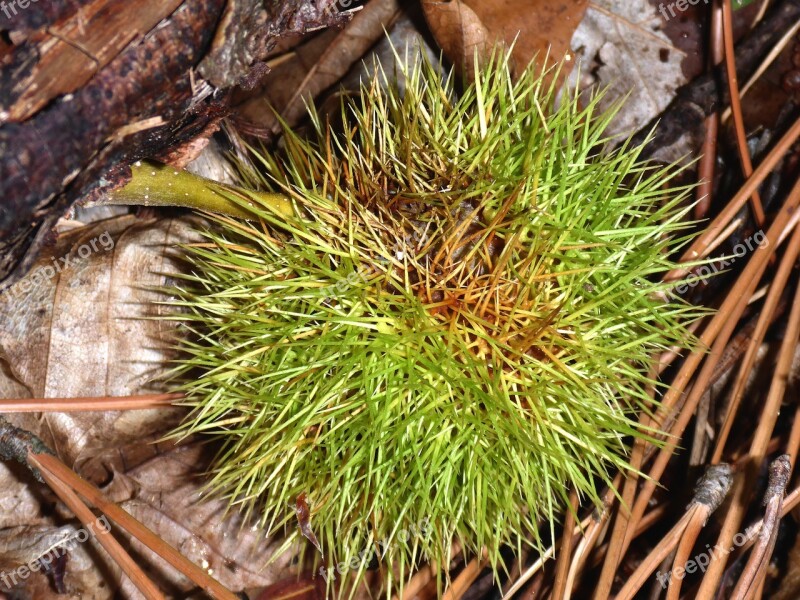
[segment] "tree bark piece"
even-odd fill
[[[695,138],[691,146],[700,149],[705,125],[705,118],[729,102],[726,74],[723,67],[718,67],[712,72],[701,76],[682,87],[668,108],[658,118],[640,130],[631,142],[635,144],[643,143],[651,130],[654,135],[643,151],[642,158],[659,157],[657,152],[678,142],[681,136],[687,133]],[[738,81],[746,81],[756,69],[764,55],[776,45],[785,32],[800,16],[800,0],[785,0],[773,9],[736,47],[735,58]]]
[[[171,158],[195,138],[212,134],[227,111],[228,88],[237,83],[249,84],[267,71],[260,62],[280,36],[343,22],[348,15],[339,13],[334,0],[70,0],[63,2],[40,2],[21,9],[16,1],[17,14],[6,22],[1,14],[0,27],[8,34],[0,38],[0,288],[23,276],[44,244],[51,242],[53,225],[78,199],[93,198],[125,182],[129,176],[128,164],[143,158]]]

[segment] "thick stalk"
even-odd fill
[[[170,206],[184,207],[247,219],[254,219],[258,216],[247,207],[270,210],[281,216],[289,217],[295,214],[291,200],[283,194],[253,191],[212,181],[185,171],[161,164],[138,161],[131,166],[132,178],[128,184],[108,195],[104,203],[117,205]]]

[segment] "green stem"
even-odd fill
[[[175,206],[223,214],[245,219],[253,219],[257,216],[247,209],[247,205],[269,209],[282,216],[292,217],[295,213],[290,199],[282,194],[253,191],[220,183],[162,164],[138,161],[131,166],[132,178],[128,184],[108,195],[104,203],[116,205]],[[237,197],[239,201],[232,200]]]

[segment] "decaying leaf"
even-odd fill
[[[268,565],[282,542],[280,537],[267,537],[262,529],[250,526],[237,511],[226,512],[227,504],[221,499],[204,498],[201,475],[209,465],[210,454],[204,445],[196,443],[165,448],[165,452],[126,472],[115,472],[113,481],[103,490],[127,511],[193,562],[206,570],[229,589],[238,590],[263,587],[296,573],[297,567],[290,566],[295,552],[287,552]],[[157,565],[162,585],[167,589],[190,590],[193,585],[134,540],[131,546],[152,564]]]
[[[297,517],[299,527],[303,536],[311,542],[322,555],[322,548],[311,526],[311,512],[307,500],[306,494],[302,493],[297,497],[296,502],[295,510]]]
[[[276,70],[280,69],[280,74],[274,72],[269,81],[274,83],[280,75],[282,85],[267,85],[268,99],[261,96],[248,102],[243,112],[274,134],[278,133],[280,125],[272,109],[278,110],[282,120],[294,127],[307,113],[306,105],[321,92],[337,83],[364,54],[385,34],[385,30],[397,17],[400,11],[398,0],[372,0],[354,15],[352,21],[341,31],[327,31],[297,49],[287,57],[287,62],[277,66]],[[285,85],[286,77],[294,84]]]
[[[467,74],[472,72],[475,50],[480,55],[499,42],[509,46],[513,45],[513,55],[518,69],[529,64],[534,58],[544,66],[544,57],[549,55],[549,65],[569,55],[571,39],[586,10],[587,0],[546,1],[538,0],[521,5],[511,0],[427,0],[422,2],[427,21],[434,35],[448,57],[456,65],[465,65]]]
[[[605,107],[627,95],[625,104],[607,130],[610,135],[637,131],[662,112],[674,97],[676,89],[686,81],[681,69],[681,63],[684,52],[675,46],[661,30],[662,22],[656,8],[646,0],[593,0],[589,5],[585,16],[572,39],[572,48],[578,58],[580,69],[573,73],[571,84],[576,85],[578,74],[589,79],[600,88],[609,88],[609,92],[602,100],[601,105]]]
[[[154,391],[153,379],[164,370],[175,335],[173,324],[150,318],[171,309],[151,301],[165,298],[148,288],[165,284],[165,276],[179,268],[173,258],[175,244],[192,240],[198,218],[154,220],[123,216],[65,232],[29,275],[0,297],[0,350],[3,358],[0,385],[5,397],[119,396]],[[210,458],[200,445],[177,446],[153,443],[176,425],[185,411],[176,409],[140,411],[25,414],[8,415],[10,421],[39,435],[69,465],[89,480],[104,487],[104,492],[178,550],[234,590],[264,586],[287,576],[291,553],[265,570],[276,542],[250,527],[237,514],[226,515],[224,501],[204,498],[202,474]],[[79,526],[69,512],[58,505],[47,489],[34,482],[21,467],[0,462],[0,570],[14,570],[46,553],[53,540]],[[82,598],[136,597],[136,592],[100,547],[90,540],[69,550],[63,582],[69,593]],[[186,594],[193,585],[143,547],[120,535],[149,566],[148,570],[163,589]],[[41,599],[55,593],[53,577],[38,572],[10,586]]]
[[[110,598],[109,589],[103,578],[103,570],[114,567],[108,557],[102,554],[99,544],[91,538],[82,543],[74,543],[66,554],[60,547],[71,539],[78,540],[79,525],[70,524],[59,526],[51,524],[38,526],[24,525],[2,530],[0,537],[0,574],[0,592],[11,590],[24,590],[30,598],[42,599],[47,598],[78,598],[96,600]],[[22,565],[28,567],[36,565],[36,570],[28,573],[19,570]],[[57,594],[59,583],[66,592],[66,596]],[[47,573],[47,565],[55,565],[51,573]]]
[[[474,11],[462,0],[443,1],[431,0],[423,0],[422,4],[427,22],[443,51],[451,62],[468,74],[474,72],[474,60],[476,55],[482,56],[491,45],[492,36],[488,29]]]
[[[173,342],[171,325],[143,317],[152,317],[165,310],[152,303],[157,294],[144,288],[163,284],[162,272],[170,272],[176,268],[164,249],[189,237],[190,222],[181,220],[139,221],[129,216],[100,222],[63,235],[50,256],[44,256],[28,275],[0,297],[0,346],[13,380],[27,388],[34,398],[122,396],[154,390],[153,380],[169,355],[168,348]],[[38,420],[26,415],[15,417],[16,423],[36,433],[70,465],[107,447],[116,447],[166,428],[165,412],[142,411],[121,415],[117,413],[49,413]]]

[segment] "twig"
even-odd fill
[[[706,256],[722,232],[741,209],[751,195],[783,158],[800,136],[800,119],[798,119],[757,166],[752,175],[747,179],[739,190],[723,209],[694,241],[681,257],[680,262],[684,263],[698,260]],[[663,279],[669,281],[684,277],[689,271],[685,268],[672,270]]]
[[[115,397],[49,398],[0,399],[0,412],[5,413],[40,412],[69,412],[92,411],[115,411],[140,410],[169,407],[174,401],[185,397],[180,393],[171,393],[167,394],[161,394]]]
[[[610,507],[616,497],[615,494],[623,474],[618,473],[611,486],[603,499],[605,506],[602,513],[595,515],[590,524],[584,531],[583,537],[575,550],[575,555],[572,560],[567,577],[567,588],[564,594],[564,600],[570,600],[578,578],[582,574],[590,553],[605,529],[611,514]]]
[[[705,134],[698,164],[698,185],[696,193],[697,203],[694,210],[695,218],[700,219],[705,218],[711,203],[717,151],[717,141],[720,119],[719,113],[715,111],[706,117],[705,124]],[[709,45],[711,52],[709,63],[710,71],[722,62],[723,56],[722,19],[721,11],[716,4],[712,4],[711,11],[711,23],[709,37]]]
[[[622,491],[621,504],[626,509],[617,511],[616,517],[599,579],[595,589],[595,598],[606,598],[611,592],[616,571],[623,554],[623,548],[624,542],[629,532],[629,518],[630,514],[627,508],[633,504],[638,488],[638,478],[634,475],[625,478]],[[631,454],[630,462],[632,473],[636,473],[641,470],[647,455],[648,443],[641,439],[636,439]],[[650,368],[648,376],[654,382],[657,378],[657,364]],[[650,427],[649,417],[643,415],[642,427]],[[651,385],[648,394],[654,396],[655,391]]]
[[[30,468],[37,480],[47,483],[64,503],[71,509],[88,531],[94,535],[97,518],[92,512],[74,493],[71,489],[56,478],[49,471],[29,458],[34,454],[57,461],[52,452],[38,437],[27,431],[12,425],[0,415],[0,460],[14,460]],[[119,565],[139,591],[149,600],[164,600],[163,596],[153,582],[147,577],[130,556],[106,530],[100,535],[95,537],[100,544]]]
[[[141,593],[150,600],[164,600],[164,596],[153,582],[134,561],[130,555],[124,550],[116,539],[105,530],[95,537],[100,544],[117,564]],[[70,488],[55,477],[47,469],[39,468],[45,481],[56,494],[70,509],[78,518],[85,527],[94,534],[94,525],[97,521],[96,516],[78,497]]]
[[[398,600],[399,597],[403,600],[414,600],[417,596],[434,578],[438,569],[448,570],[448,565],[440,565],[435,561],[431,561],[419,570],[402,589],[401,595],[393,595],[391,600]],[[462,548],[458,540],[454,540],[451,545],[450,550],[450,556],[455,557],[461,554]]]
[[[443,595],[442,600],[460,600],[488,563],[488,553],[484,547],[480,558],[476,557],[471,560],[452,583]]]
[[[782,502],[780,514],[781,518],[800,505],[800,487],[796,487],[793,491],[786,495]],[[756,537],[765,523],[763,518],[752,525],[747,529],[753,534],[741,547],[741,551],[743,552],[749,549],[755,543]]]
[[[149,529],[114,503],[109,501],[96,487],[79,477],[56,458],[50,455],[31,452],[28,456],[28,462],[40,470],[47,470],[51,475],[70,487],[103,512],[122,529],[138,539],[141,543],[161,557],[204,590],[213,598],[220,600],[238,600],[237,596],[219,583],[205,571],[194,564],[165,542]]]
[[[680,544],[679,550],[676,554],[672,570],[665,575],[665,580],[669,582],[668,598],[677,598],[680,591],[680,577],[672,577],[676,568],[685,564],[699,532],[706,523],[708,518],[720,505],[729,491],[732,480],[732,471],[729,465],[718,465],[709,467],[696,485],[694,497],[685,514],[673,528],[667,533],[628,579],[623,587],[615,597],[615,600],[629,600],[640,590],[645,581],[665,558]],[[664,587],[661,574],[657,574],[660,583]]]
[[[563,598],[565,593],[567,582],[567,578],[575,535],[574,531],[576,518],[575,517],[579,504],[576,491],[573,488],[570,492],[569,499],[561,541],[561,546],[557,556],[556,572],[554,585],[552,595],[555,598]]]
[[[402,600],[411,600],[417,597],[429,582],[433,580],[434,573],[429,565],[425,565],[411,577],[410,581],[402,588]],[[398,600],[398,596],[393,596],[392,600]]]
[[[756,70],[741,89],[741,96],[744,96],[755,83],[760,78],[782,53],[786,46],[800,29],[800,21],[796,21],[791,28],[787,30],[779,41],[770,51]],[[731,112],[731,108],[727,107],[723,112],[720,118],[723,123],[730,117]],[[767,2],[762,3],[762,9],[767,6]]]
[[[631,576],[626,579],[626,583],[614,597],[614,600],[629,600],[640,591],[645,582],[653,572],[673,551],[679,542],[684,532],[698,512],[696,507],[684,514],[670,531],[661,538],[658,545],[651,551]],[[657,573],[657,578],[661,586],[666,585],[661,580],[661,573]]]
[[[551,546],[543,553],[539,557],[520,577],[505,593],[502,600],[508,600],[513,597],[514,594],[521,589],[524,584],[532,578],[534,574],[540,570],[546,561],[554,556],[558,544],[555,546]]]
[[[791,473],[791,463],[788,455],[781,455],[770,466],[769,482],[764,501],[766,508],[763,524],[755,546],[739,580],[731,596],[731,600],[746,600],[762,582],[766,574],[766,569],[777,539],[783,498]]]
[[[784,395],[800,331],[800,284],[796,289],[784,337],[782,341],[775,370],[766,399],[751,442],[749,455],[750,459],[749,468],[745,468],[745,477],[740,479],[732,495],[733,501],[725,518],[718,542],[725,547],[729,547],[735,533],[740,527],[743,520],[747,504],[744,500],[744,495],[751,487],[756,475],[755,471],[763,461],[766,455],[766,449],[770,439]],[[708,569],[698,592],[698,598],[711,598],[721,579],[724,568],[727,562],[727,556],[722,556],[717,560],[712,562]],[[794,188],[800,188],[800,181]]]
[[[625,479],[621,497],[617,497],[624,509],[617,512],[612,533],[609,541],[598,554],[603,557],[603,565],[595,592],[595,598],[606,598],[610,595],[617,569],[623,556],[629,540],[648,527],[645,523],[646,517],[640,515],[639,521],[632,528],[630,521],[631,513],[629,509],[633,504],[639,487],[638,474],[642,471],[645,464],[653,454],[655,449],[652,445],[643,439],[636,439],[634,444],[630,460],[631,472]],[[640,416],[640,426],[644,429],[655,430],[659,429],[659,423],[648,413]],[[661,369],[661,364],[652,365],[647,378],[652,381],[658,380]],[[646,388],[647,395],[651,398],[655,397],[655,386],[651,384]],[[693,324],[699,326],[699,321]]]
[[[12,425],[0,414],[0,460],[5,461],[13,460],[29,468],[37,481],[44,482],[40,472],[28,462],[27,458],[29,450],[33,449],[35,452],[52,454],[52,452],[38,437],[27,431]]]
[[[688,508],[691,512],[690,520],[680,540],[674,560],[667,595],[667,600],[679,600],[683,578],[679,576],[678,569],[685,569],[690,559],[690,555],[702,529],[706,524],[710,515],[721,505],[730,490],[733,478],[733,471],[729,464],[710,465],[695,488],[695,496]]]
[[[739,157],[744,177],[748,178],[752,175],[753,169],[744,127],[735,62],[733,35],[732,12],[731,0],[722,0],[723,34],[725,46],[725,66],[727,75],[729,92]],[[750,196],[753,215],[757,225],[761,228],[765,221],[764,211],[758,191],[754,190]]]
[[[770,325],[789,277],[795,265],[796,259],[800,252],[800,228],[795,228],[786,251],[780,261],[778,269],[772,282],[766,299],[759,315],[757,323],[738,371],[723,424],[717,436],[716,443],[711,462],[716,463],[720,461],[731,429],[747,384],[757,357],[758,351]]]
[[[716,345],[725,335],[733,332],[730,323],[736,324],[776,248],[774,241],[778,239],[789,224],[800,203],[800,180],[797,181],[767,234],[768,245],[756,250],[731,291],[725,299],[717,314],[712,318],[699,339],[704,346],[715,345],[717,360],[721,351]],[[694,386],[685,400],[683,407],[669,431],[670,436],[657,454],[655,461],[648,474],[650,478],[644,482],[631,512],[628,535],[621,550],[624,554],[631,541],[634,529],[644,513],[657,484],[677,446],[677,441],[687,426],[704,389]],[[671,387],[664,395],[658,417],[665,421],[672,411],[676,410],[690,380],[704,358],[714,359],[715,353],[708,357],[703,351],[695,351],[687,357],[676,376]],[[645,417],[648,424],[650,417]]]
[[[577,526],[573,528],[573,535],[577,535],[583,532],[583,537],[578,545],[569,569],[563,599],[568,600],[578,575],[582,570],[590,552],[608,521],[610,514],[609,507],[616,496],[618,488],[621,482],[621,474],[617,474],[611,486],[606,492],[603,499],[604,508],[599,516],[594,511]],[[554,555],[561,542],[559,540],[554,547],[550,547],[527,569],[520,576],[511,587],[504,591],[503,600],[508,600],[527,583],[542,566],[547,559]]]

